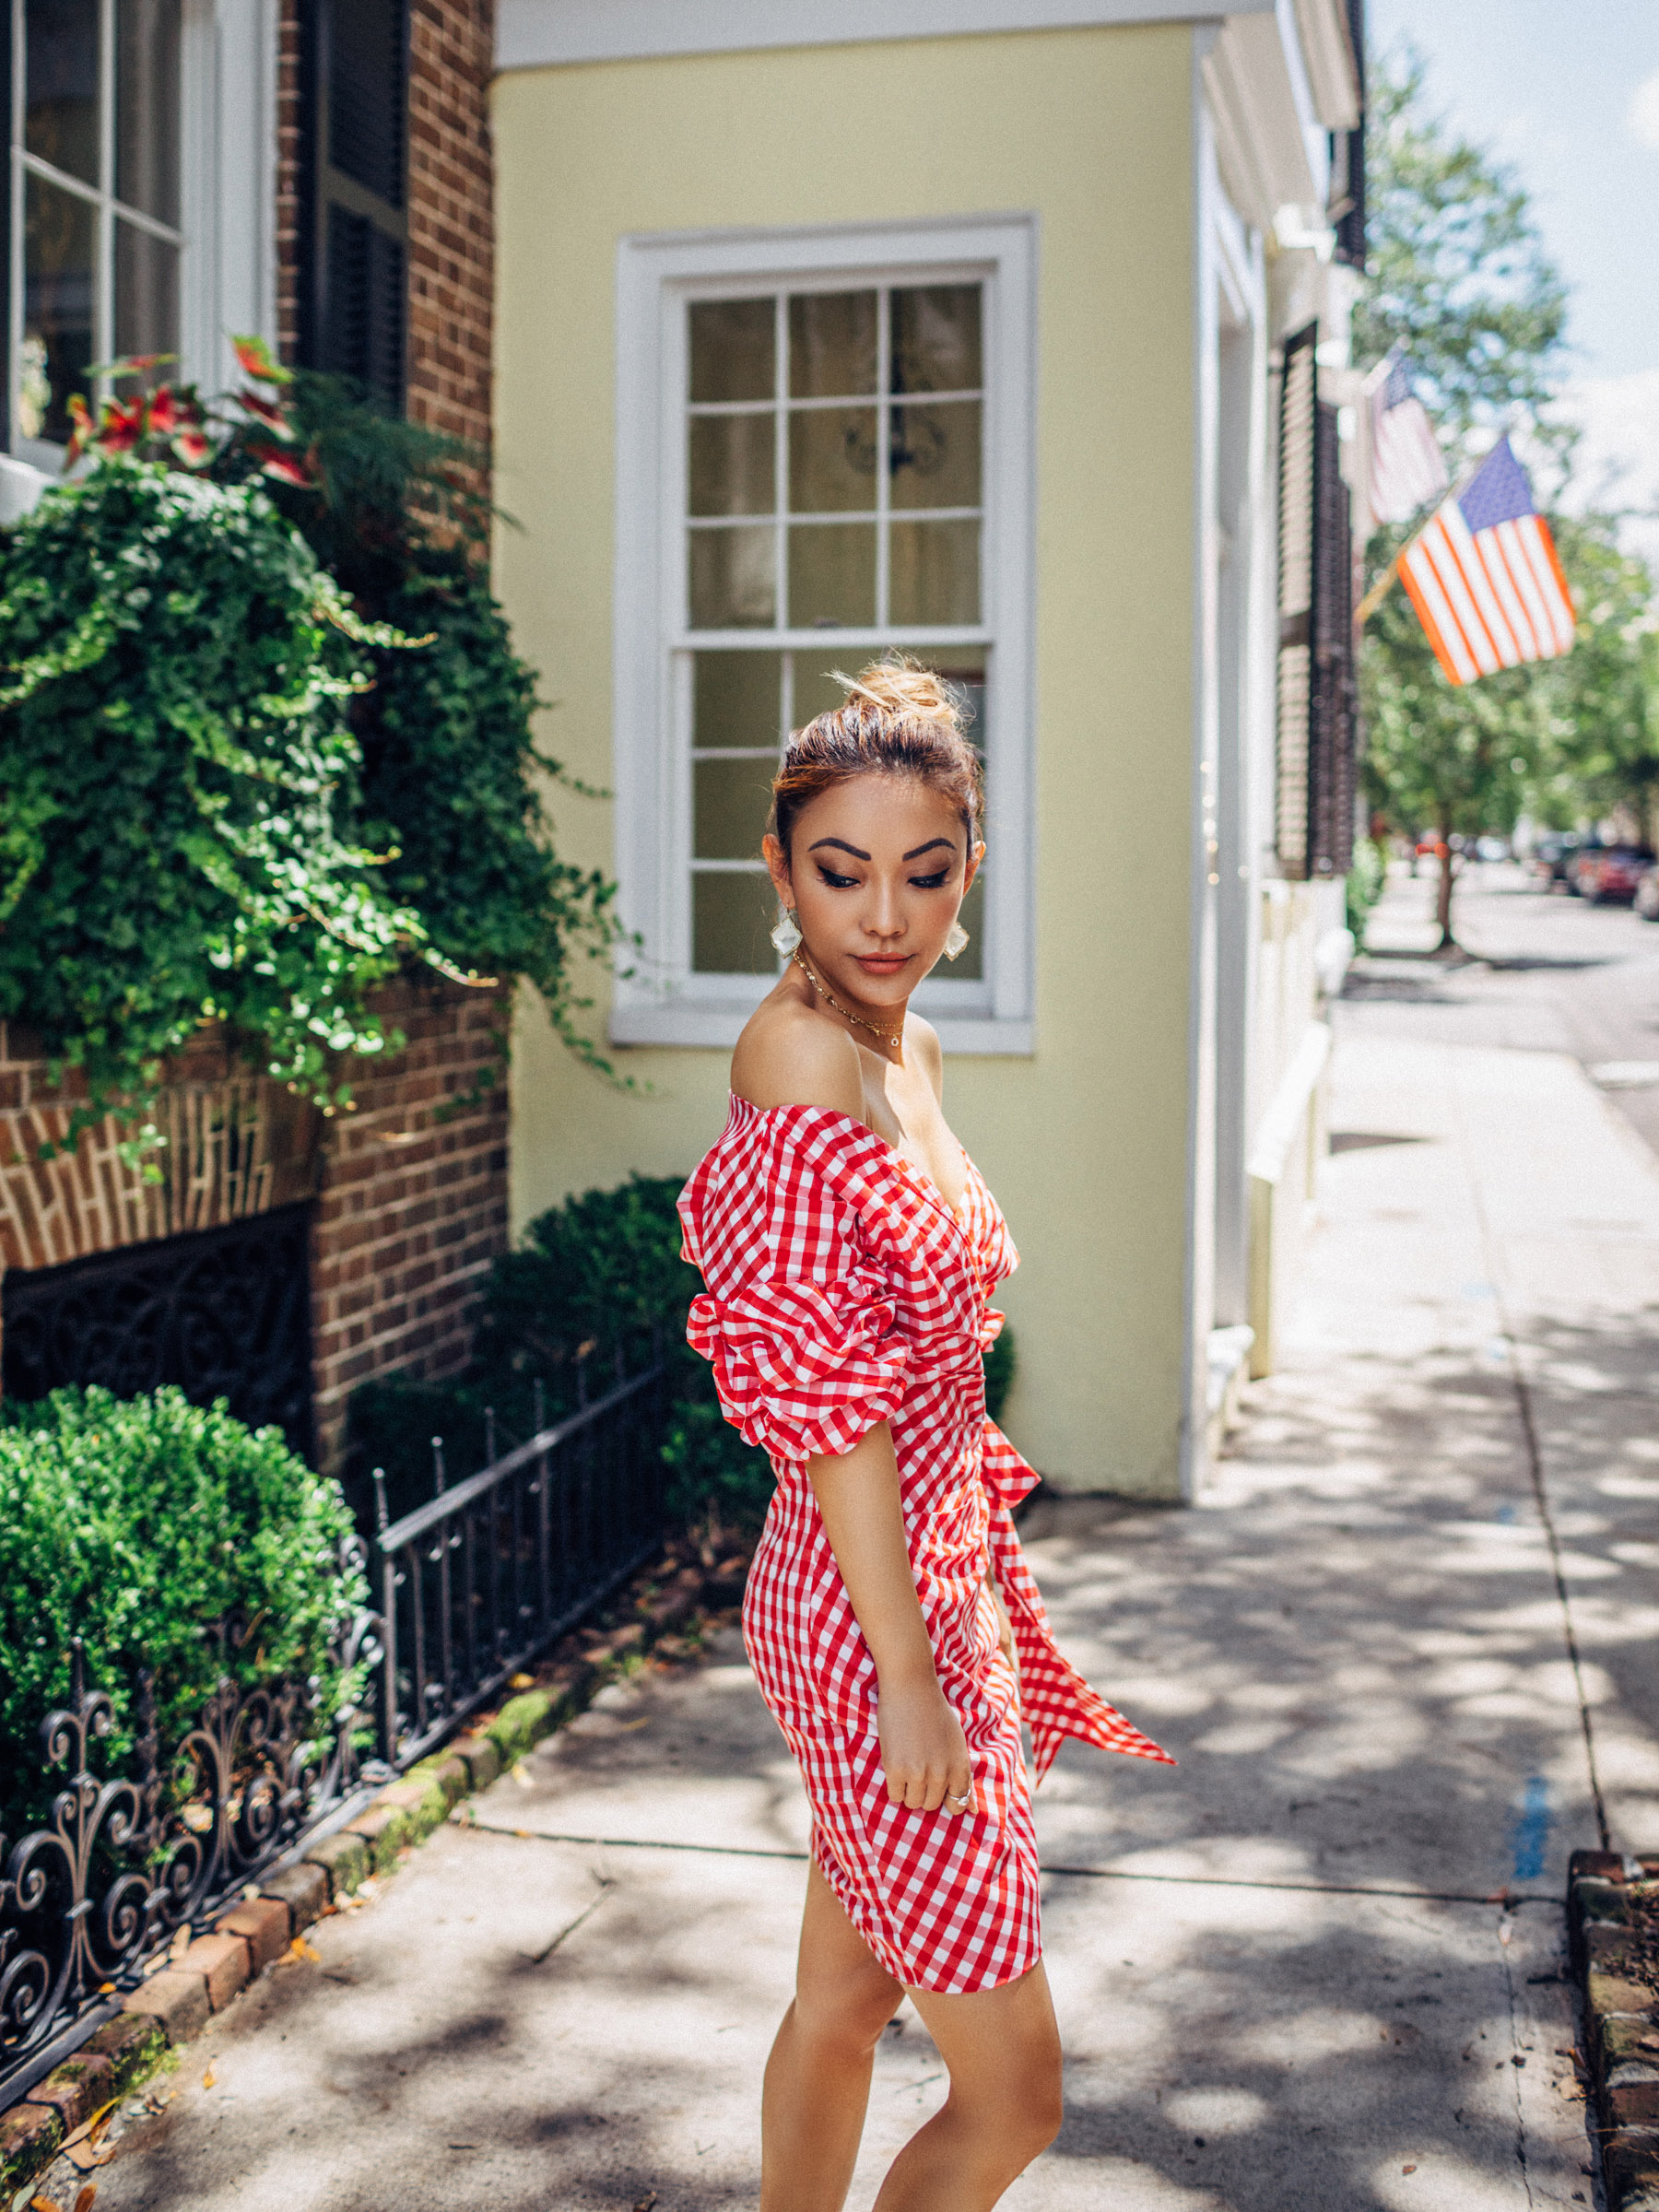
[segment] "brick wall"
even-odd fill
[[[494,229],[488,93],[493,66],[494,0],[410,0],[407,184],[408,267],[406,402],[409,418],[488,449],[490,434]],[[298,338],[300,0],[282,0],[279,26],[276,212],[279,347],[284,359],[293,359]]]
[[[407,407],[411,418],[488,449],[490,438],[493,271],[494,265],[493,176],[488,97],[493,68],[494,0],[410,0],[408,213],[409,239]]]
[[[441,1123],[434,1114],[444,1100],[467,1089],[494,1054],[508,1007],[497,994],[421,982],[398,984],[376,1003],[409,1041],[406,1052],[391,1061],[360,1063],[351,1076],[358,1110],[329,1125],[313,1237],[312,1312],[318,1455],[326,1465],[340,1442],[347,1400],[359,1382],[396,1370],[432,1381],[460,1372],[469,1357],[471,1316],[479,1278],[508,1242],[507,1094],[503,1084],[473,1109]]]
[[[147,1184],[120,1159],[112,1125],[84,1134],[75,1153],[53,1164],[39,1160],[39,1144],[61,1137],[70,1099],[47,1086],[47,1070],[28,1035],[0,1026],[0,1269],[31,1269],[264,1210],[317,1192],[311,1262],[315,1438],[321,1465],[329,1465],[340,1444],[347,1398],[358,1382],[398,1369],[432,1381],[458,1372],[469,1359],[471,1317],[480,1277],[508,1243],[507,1100],[503,1084],[467,1111],[440,1121],[442,1101],[467,1091],[494,1057],[508,1009],[503,995],[422,979],[389,986],[376,1004],[408,1041],[405,1053],[352,1069],[356,1111],[322,1124],[282,1088],[232,1067],[211,1038],[182,1063],[156,1118],[171,1134],[162,1185]],[[244,1096],[242,1153],[265,1180],[245,1191],[201,1172],[210,1148],[190,1135],[224,1127],[228,1103]],[[171,1178],[186,1170],[187,1187],[175,1192]],[[206,1214],[197,1186],[217,1197]]]

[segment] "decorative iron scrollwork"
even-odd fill
[[[135,1677],[133,1774],[101,1778],[94,1771],[96,1747],[111,1734],[114,1712],[110,1695],[88,1680],[80,1640],[71,1645],[71,1699],[41,1724],[47,1765],[72,1770],[52,1805],[49,1826],[23,1836],[9,1851],[0,1836],[0,2105],[10,2077],[102,1991],[136,1983],[143,1966],[183,1927],[206,1925],[261,1871],[300,1841],[310,1826],[388,1770],[363,1756],[359,1738],[374,1726],[370,1704],[358,1696],[324,1713],[316,1679],[239,1685],[229,1671],[247,1644],[253,1625],[229,1618],[214,1625],[224,1670],[194,1727],[163,1756],[148,1671]],[[336,1626],[330,1653],[346,1681],[360,1679],[372,1699],[384,1653],[380,1617],[360,1609]],[[342,1547],[341,1565],[354,1579],[364,1571],[364,1547],[353,1536]]]

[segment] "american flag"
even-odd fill
[[[1575,617],[1571,598],[1547,524],[1535,509],[1528,477],[1505,438],[1500,440],[1470,478],[1440,509],[1401,556],[1400,575],[1445,675],[1454,686],[1518,664],[1564,655],[1573,644]]]
[[[1414,391],[1409,368],[1401,349],[1395,347],[1367,380],[1365,391],[1369,409],[1370,450],[1370,506],[1375,520],[1383,524],[1408,521],[1424,504],[1446,491],[1449,480],[1430,418]]]

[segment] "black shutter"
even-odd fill
[[[1349,490],[1341,475],[1337,411],[1318,399],[1317,324],[1310,324],[1285,343],[1279,408],[1278,500],[1278,627],[1276,845],[1284,875],[1296,879],[1346,875],[1351,861],[1357,777],[1358,734],[1352,618],[1353,562]]]
[[[1345,876],[1351,865],[1357,771],[1350,493],[1340,473],[1337,409],[1315,401],[1314,429],[1309,732],[1309,830],[1307,873],[1316,877]]]
[[[1362,272],[1366,265],[1366,194],[1365,14],[1364,0],[1347,0],[1347,14],[1360,89],[1359,116],[1354,130],[1331,134],[1331,209],[1335,229],[1335,258]]]
[[[1308,872],[1311,818],[1309,780],[1314,580],[1314,447],[1317,409],[1316,324],[1311,324],[1284,342],[1279,410],[1278,492],[1278,643],[1277,697],[1276,846],[1285,876],[1301,879]]]
[[[300,359],[303,365],[353,378],[388,408],[400,413],[404,405],[406,288],[406,0],[306,0],[302,27]]]

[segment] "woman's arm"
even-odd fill
[[[939,1687],[907,1549],[895,1450],[886,1421],[877,1424],[844,1455],[809,1458],[806,1468],[830,1541],[856,1618],[876,1663],[879,1689],[877,1717],[883,1767],[889,1801],[916,1809],[937,1810],[947,1794],[960,1800],[971,1792],[972,1777],[963,1729]]]

